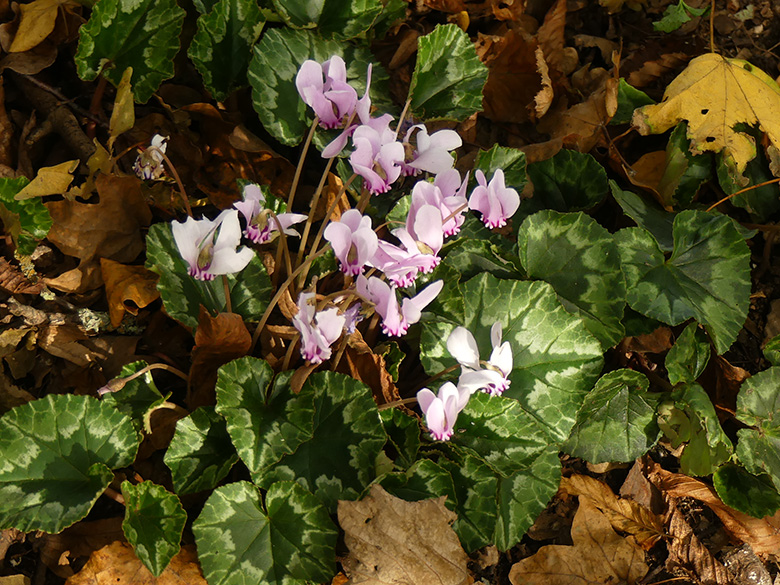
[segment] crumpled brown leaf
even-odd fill
[[[45,203],[54,221],[47,238],[64,253],[80,259],[79,267],[47,281],[48,286],[67,292],[82,292],[99,287],[102,283],[99,267],[99,258],[107,258],[120,262],[131,262],[144,250],[144,239],[141,228],[149,225],[152,219],[151,212],[141,192],[139,178],[128,176],[98,175],[96,185],[100,200],[97,204],[87,204],[74,201],[61,201]]]
[[[341,561],[353,585],[464,585],[470,581],[467,566],[468,558],[451,526],[457,516],[444,506],[445,497],[415,502],[407,502],[390,495],[380,486],[374,485],[367,497],[359,501],[338,501],[338,520],[345,533],[345,541],[350,553]]]
[[[614,532],[607,517],[586,497],[579,500],[579,507],[575,515],[571,531],[573,546],[552,545],[543,547],[534,555],[515,564],[510,571],[509,580],[514,585],[589,585],[595,583],[627,583],[631,585],[639,581],[649,570],[644,561],[644,553],[640,547]]]
[[[130,544],[123,542],[115,542],[93,553],[84,568],[66,581],[66,585],[208,585],[200,570],[194,545],[183,546],[180,552],[172,559],[170,564],[159,577],[155,578],[136,556]]]
[[[139,309],[147,306],[159,297],[159,292],[156,287],[159,276],[143,267],[126,265],[101,257],[100,262],[102,277],[105,284],[111,322],[112,327],[119,327],[126,312],[137,315]]]
[[[122,529],[123,518],[116,517],[93,521],[81,521],[57,534],[43,534],[38,542],[41,559],[51,571],[60,577],[66,579],[75,573],[70,563],[80,557],[88,557],[94,552],[116,541],[125,541]]]
[[[343,357],[336,370],[346,374],[370,387],[377,403],[382,404],[392,402],[400,399],[400,395],[392,377],[387,370],[384,357],[373,352],[363,339],[361,333],[356,330],[347,339],[347,345]]]

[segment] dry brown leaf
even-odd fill
[[[201,304],[197,331],[195,335],[195,346],[192,352],[193,359],[190,371],[190,384],[187,402],[191,410],[201,406],[214,404],[215,398],[214,389],[217,377],[217,371],[219,367],[233,360],[246,355],[252,345],[252,338],[241,316],[233,313],[221,313],[213,318]]]
[[[66,581],[66,585],[208,585],[200,570],[194,545],[185,545],[159,577],[155,578],[136,556],[130,544],[123,542],[115,542],[93,553],[84,568]]]
[[[667,163],[667,156],[666,151],[654,151],[642,155],[630,168],[624,167],[628,180],[634,185],[650,192],[659,203],[670,212],[672,207],[668,204],[671,198],[666,199],[659,191],[661,181],[666,171]],[[667,193],[666,197],[672,195]]]
[[[31,4],[20,4],[20,21],[18,29],[8,52],[13,53],[20,53],[36,47],[54,31],[57,18],[61,7],[64,9],[79,6],[76,2],[69,0],[34,0]]]
[[[374,353],[364,341],[360,332],[356,330],[347,339],[348,345],[336,370],[346,374],[362,382],[371,388],[374,397],[378,404],[389,403],[400,399],[400,395],[391,375],[387,371],[384,357]]]
[[[159,297],[159,292],[156,287],[159,276],[141,266],[129,266],[101,257],[100,262],[102,277],[105,285],[112,327],[119,327],[126,311],[136,316],[139,309],[147,306]]]
[[[657,328],[652,332],[644,335],[627,337],[622,340],[619,345],[619,351],[624,352],[651,353],[662,353],[671,348],[674,344],[674,338],[671,329],[665,325]]]
[[[49,569],[60,577],[66,579],[75,573],[69,562],[82,557],[87,557],[99,549],[116,541],[124,541],[125,537],[122,528],[123,517],[116,517],[93,521],[81,521],[57,534],[43,534],[39,542],[40,558]]]
[[[40,169],[34,179],[21,190],[15,197],[16,200],[22,200],[49,195],[60,195],[65,193],[73,178],[72,174],[78,166],[79,160],[71,160],[52,167],[45,167]]]
[[[633,535],[638,543],[644,550],[648,550],[654,546],[663,535],[663,520],[647,509],[633,501],[617,497],[608,485],[591,477],[582,475],[575,475],[569,478],[564,478],[561,483],[561,489],[573,495],[588,497],[606,516],[613,528]]]
[[[619,492],[622,497],[629,498],[641,505],[645,508],[657,514],[663,513],[666,508],[661,492],[648,480],[645,474],[645,458],[640,458],[635,461],[622,485]]]
[[[595,583],[621,583],[634,584],[647,573],[648,567],[645,563],[642,549],[628,540],[619,536],[612,528],[608,519],[588,498],[580,498],[579,507],[573,521],[571,532],[573,546],[552,545],[543,547],[534,555],[515,564],[510,571],[509,580],[514,585],[591,585]]]
[[[541,47],[537,47],[535,54],[537,62],[537,69],[541,77],[542,83],[542,87],[534,98],[535,107],[534,112],[537,119],[545,115],[551,106],[554,96],[554,92],[551,79],[549,73],[549,69],[544,57]]]
[[[13,154],[15,129],[11,121],[8,116],[5,105],[5,97],[4,80],[0,78],[0,164],[9,167],[13,167]],[[9,227],[6,225],[6,232]]]
[[[17,574],[13,575],[4,576],[0,577],[0,585],[30,585],[31,583],[30,578],[25,575],[21,574]]]
[[[348,556],[341,561],[353,585],[465,585],[470,581],[467,566],[468,558],[451,526],[457,516],[444,505],[445,497],[414,502],[406,502],[387,493],[381,486],[373,485],[368,496],[359,501],[338,501],[338,521],[345,533],[345,543],[349,550]]]
[[[11,294],[39,294],[42,289],[42,283],[32,283],[24,274],[19,267],[9,264],[4,258],[0,258],[0,289]],[[5,225],[6,229],[9,227]]]
[[[650,60],[644,60],[639,68],[629,74],[627,80],[629,84],[637,88],[645,87],[651,84],[663,76],[678,70],[681,65],[687,62],[690,58],[688,54],[681,52],[674,52],[660,54],[658,58]]]
[[[669,555],[666,562],[666,570],[682,570],[687,573],[690,578],[703,585],[727,585],[731,583],[731,578],[725,567],[713,557],[709,550],[699,540],[673,501],[669,500],[669,509],[668,532],[672,538],[668,546]]]
[[[558,0],[547,13],[543,22],[536,34],[536,38],[546,61],[550,68],[550,75],[555,86],[568,86],[567,74],[571,70],[570,54],[566,49],[564,32],[565,28],[567,11],[567,0]]]
[[[47,238],[65,254],[79,258],[81,262],[76,270],[84,275],[76,290],[66,290],[57,280],[47,281],[49,285],[71,292],[82,292],[101,285],[98,257],[107,258],[120,262],[131,262],[144,250],[144,239],[140,229],[151,222],[151,213],[141,193],[140,180],[135,177],[119,177],[111,175],[99,175],[96,184],[100,200],[97,204],[86,204],[74,201],[51,202],[46,205],[52,217],[53,225]]]
[[[647,0],[599,0],[600,5],[606,8],[610,14],[616,13],[622,9],[624,5],[633,10],[638,10],[647,3]]]
[[[777,554],[780,549],[780,529],[764,519],[755,518],[726,506],[720,499],[713,488],[695,479],[684,475],[669,472],[656,465],[650,475],[650,479],[663,491],[669,496],[678,497],[689,497],[700,501],[705,504],[716,514],[723,524],[725,529],[738,541],[748,543],[757,554]]]

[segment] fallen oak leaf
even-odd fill
[[[718,54],[710,53],[693,59],[685,70],[668,85],[662,103],[644,106],[634,112],[632,123],[643,135],[662,133],[685,119],[688,123],[687,136],[691,141],[691,152],[723,152],[727,160],[741,176],[748,162],[756,156],[756,143],[748,133],[735,131],[736,124],[759,125],[773,146],[780,147],[780,125],[775,114],[780,110],[780,86],[762,71],[744,60],[725,58]]]
[[[515,564],[510,571],[509,580],[514,585],[588,585],[594,583],[625,583],[632,585],[638,582],[648,571],[642,549],[630,541],[618,535],[612,528],[608,519],[588,497],[579,499],[579,506],[574,518],[571,531],[573,546],[551,545],[542,547],[537,553]]]

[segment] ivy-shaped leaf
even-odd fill
[[[125,500],[125,516],[122,526],[125,536],[139,558],[155,577],[159,577],[179,550],[182,533],[187,519],[187,515],[178,497],[160,486],[148,481],[135,485],[125,480],[121,486],[122,494]]]
[[[30,255],[36,248],[40,240],[46,237],[52,224],[51,214],[39,198],[31,198],[18,201],[14,198],[29,182],[26,178],[21,177],[16,179],[0,178],[0,220],[3,224],[6,233],[10,235],[13,240],[19,254]]]
[[[524,152],[518,149],[505,147],[494,145],[489,151],[480,150],[477,156],[475,163],[474,170],[482,170],[487,177],[492,177],[493,173],[498,169],[502,169],[504,173],[506,186],[513,188],[520,194],[528,181],[526,170],[526,157]]]
[[[694,382],[703,372],[710,358],[710,346],[706,336],[696,323],[692,323],[687,326],[676,340],[674,345],[669,351],[665,359],[665,364],[671,384],[675,385],[682,382]]]
[[[203,78],[204,84],[216,100],[222,101],[234,90],[246,85],[246,72],[251,56],[251,49],[257,40],[264,25],[264,21],[256,0],[219,0],[208,14],[202,14],[197,21],[197,30],[188,50],[188,54]]]
[[[196,280],[188,275],[186,262],[182,259],[174,240],[170,225],[166,223],[151,225],[147,237],[147,268],[160,275],[157,286],[168,314],[185,325],[194,329],[198,325],[199,306],[202,305],[213,313],[223,312],[226,308],[224,287],[221,277],[207,282]],[[241,272],[227,276],[233,311],[248,321],[259,321],[271,298],[271,283],[261,259],[256,255]]]
[[[417,60],[409,91],[412,111],[424,120],[439,119],[462,120],[482,109],[482,90],[487,79],[488,69],[478,58],[473,44],[466,33],[455,24],[439,25],[429,34],[419,38]]]
[[[643,374],[630,370],[623,369],[610,372],[602,377],[585,399],[577,417],[577,422],[562,448],[568,453],[592,463],[617,462],[629,462],[646,453],[657,441],[660,436],[660,431],[655,419],[655,400],[647,391],[650,383]]]
[[[573,313],[581,316],[588,330],[601,341],[603,348],[614,346],[625,334],[622,321],[625,304],[625,282],[620,263],[620,257],[612,235],[586,214],[563,214],[553,211],[542,211],[527,218],[518,231],[518,255],[530,279],[544,280],[553,286],[564,308]]]
[[[296,28],[316,28],[323,37],[344,40],[354,38],[366,32],[383,11],[383,2],[379,0],[322,0],[315,2],[308,0],[272,0],[277,12],[289,26]]]
[[[774,515],[780,508],[780,495],[770,479],[766,474],[754,475],[746,471],[743,467],[732,464],[724,464],[716,470],[713,476],[713,484],[718,495],[726,505],[756,518],[762,518]]]
[[[192,412],[189,416],[177,421],[174,435],[164,457],[164,462],[171,471],[173,485],[177,494],[184,495],[214,488],[228,473],[238,458],[227,430],[225,420],[215,412],[214,407],[201,407]]]
[[[389,443],[397,453],[394,463],[402,469],[407,469],[416,461],[421,442],[420,437],[420,428],[417,419],[396,408],[392,408],[379,411],[381,421],[388,438]]]
[[[673,233],[673,226],[676,213],[668,212],[630,191],[621,190],[613,179],[609,181],[612,196],[621,207],[624,213],[630,217],[637,225],[650,233],[656,240],[660,249],[665,252],[671,252],[674,246]]]
[[[626,278],[628,303],[635,310],[671,325],[677,325],[693,317],[704,325],[712,338],[718,353],[726,352],[736,338],[747,316],[750,292],[750,254],[746,244],[730,218],[687,209],[676,216],[673,229],[674,250],[667,260],[650,232],[637,228],[627,228],[615,233]]]
[[[51,395],[11,409],[0,418],[0,509],[0,528],[16,528],[23,531],[41,531],[57,533],[85,517],[94,504],[113,479],[112,469],[130,465],[134,459],[139,445],[138,437],[129,418],[108,405],[88,396],[64,395]]]
[[[186,12],[178,6],[175,0],[101,0],[94,7],[89,21],[80,28],[79,46],[75,58],[78,75],[85,80],[94,80],[101,71],[117,87],[126,68],[133,67],[132,87],[136,100],[145,104],[162,82],[174,75],[174,58],[180,47],[179,37]]]
[[[569,313],[562,307],[552,287],[544,282],[498,280],[490,275],[482,274],[461,285],[465,306],[465,320],[456,323],[444,316],[437,316],[423,323],[421,338],[421,360],[428,374],[433,375],[457,363],[447,350],[446,339],[456,326],[463,325],[474,334],[484,360],[491,352],[490,331],[495,322],[501,322],[504,339],[510,343],[513,355],[513,370],[509,377],[512,384],[504,395],[519,401],[523,408],[544,424],[550,435],[561,441],[567,437],[584,398],[594,385],[603,365],[601,344],[587,330],[580,318]]]
[[[209,585],[243,585],[250,582],[272,585],[300,585],[329,582],[335,572],[335,550],[337,531],[323,505],[297,482],[276,482],[269,486],[263,503],[258,488],[247,482],[237,482],[216,489],[206,502],[200,515],[193,525],[200,563]]]

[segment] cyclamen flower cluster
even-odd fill
[[[457,386],[450,382],[445,383],[439,390],[438,396],[426,387],[417,393],[417,400],[425,416],[426,424],[433,439],[447,441],[454,433],[454,427],[458,415],[465,407],[471,395],[481,390],[493,396],[501,395],[510,385],[509,375],[513,365],[513,357],[509,342],[502,342],[501,322],[495,322],[491,329],[491,340],[493,348],[490,359],[485,363],[480,360],[477,345],[473,335],[464,327],[458,327],[452,331],[447,341],[448,350],[461,366],[462,370]]]

